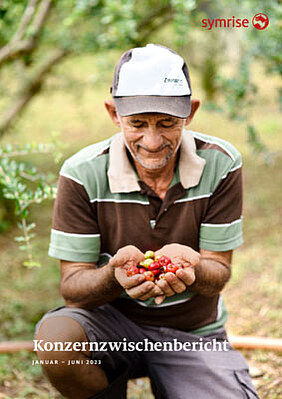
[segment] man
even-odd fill
[[[52,383],[66,398],[126,398],[126,380],[146,375],[150,377],[153,391],[157,398],[205,398],[214,399],[257,398],[244,359],[228,345],[227,351],[189,350],[143,350],[140,346],[146,339],[153,343],[178,341],[184,343],[223,343],[226,338],[225,328],[226,310],[219,294],[230,277],[232,250],[242,244],[242,223],[241,156],[232,145],[220,139],[183,129],[190,124],[200,104],[199,100],[191,99],[191,84],[187,67],[183,59],[170,49],[149,43],[146,47],[129,50],[121,58],[116,66],[112,90],[112,101],[106,101],[105,106],[111,118],[122,132],[107,140],[85,148],[65,162],[61,170],[55,207],[49,254],[61,260],[61,292],[67,306],[48,312],[38,326],[36,338],[42,342],[134,342],[136,350],[121,349],[117,351],[90,350],[88,346],[79,351],[37,351],[41,360],[56,360],[58,364],[42,366]],[[143,260],[145,251],[150,249],[169,257],[173,262],[184,266],[175,273],[166,273],[165,278],[156,282],[146,281],[143,275],[127,276],[127,269]]]

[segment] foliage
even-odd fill
[[[281,21],[282,7],[278,2],[269,0],[263,1],[246,0],[245,5],[245,9],[249,12],[259,11],[267,14],[270,20],[270,26],[264,31],[259,31],[255,29],[250,29],[245,31],[239,40],[239,47],[240,51],[237,70],[232,77],[225,77],[220,70],[215,78],[214,87],[223,94],[224,102],[223,110],[225,110],[231,120],[239,120],[245,123],[248,136],[248,142],[255,153],[260,155],[268,165],[274,162],[274,153],[271,153],[267,147],[262,141],[257,130],[250,121],[250,108],[254,101],[257,93],[257,87],[252,80],[252,75],[249,67],[256,62],[261,61],[265,65],[267,73],[277,73],[282,76],[282,38]],[[229,11],[235,12],[238,5],[226,0],[226,5],[230,7]],[[281,108],[282,100],[281,96],[282,88],[278,88],[278,99]],[[211,110],[217,109],[215,105]]]
[[[13,125],[18,117],[34,97],[42,91],[48,77],[52,74],[54,67],[67,57],[89,53],[94,54],[105,53],[110,49],[123,49],[130,46],[137,46],[146,43],[151,33],[158,30],[170,21],[174,21],[175,32],[181,36],[188,23],[188,14],[195,6],[194,0],[164,0],[160,2],[156,0],[148,0],[141,2],[137,0],[123,0],[118,2],[114,0],[29,0],[11,2],[4,0],[0,5],[0,66],[14,67],[16,71],[12,88],[0,87],[0,92],[6,96],[6,102],[3,106],[4,112],[0,122],[0,136],[4,135]]]
[[[259,60],[261,60],[265,63],[267,72],[273,74],[277,74],[282,78],[282,28],[281,24],[282,16],[282,6],[281,2],[270,0],[262,2],[261,0],[261,9],[264,10],[270,19],[270,27],[264,31],[265,34],[261,41],[258,36],[258,32],[251,32],[251,42],[253,55]],[[282,110],[282,87],[281,84],[276,95],[280,106],[280,110]],[[254,0],[252,0],[253,4]]]
[[[253,125],[252,124],[248,124],[247,128],[248,132],[248,141],[254,153],[262,156],[264,160],[267,165],[270,165],[274,163],[274,153],[270,152],[268,148],[265,143],[263,143],[257,131]]]
[[[257,92],[257,88],[251,80],[250,65],[251,58],[247,55],[241,58],[238,69],[237,75],[231,78],[227,78],[220,76],[218,78],[219,84],[224,95],[226,103],[226,110],[230,119],[245,120],[248,118],[249,107],[253,102],[254,98],[254,94]]]
[[[146,0],[142,2],[135,0],[123,0],[118,2],[114,0],[18,0],[13,2],[3,0],[0,7],[0,65],[15,69],[12,85],[0,87],[0,92],[5,100],[0,104],[5,112],[0,120],[0,136],[10,130],[20,113],[24,111],[32,99],[44,89],[47,79],[53,72],[55,67],[67,57],[76,56],[88,53],[97,55],[101,54],[105,63],[110,49],[125,49],[131,46],[145,45],[153,33],[170,23],[174,28],[170,35],[175,38],[175,46],[184,49],[187,44],[190,49],[194,31],[201,37],[201,18],[222,16],[222,9],[226,15],[236,15],[239,10],[246,15],[251,15],[255,10],[266,13],[270,19],[270,25],[264,32],[251,28],[245,31],[237,39],[235,29],[232,40],[240,40],[241,53],[248,59],[261,59],[265,61],[269,72],[277,72],[281,74],[281,28],[280,24],[282,8],[278,1],[268,0],[243,0],[245,2],[222,0],[216,3],[203,0],[161,0]],[[225,50],[222,46],[225,41],[219,31],[205,32],[204,38],[198,43],[195,53],[199,60],[198,65],[202,74],[202,83],[208,101],[213,101],[216,93],[223,89],[218,84],[216,76],[221,73]],[[230,114],[234,115],[238,96],[243,97],[242,85],[246,81],[241,81],[235,89],[236,82],[231,83],[235,97]],[[282,89],[278,92],[281,97]],[[232,101],[230,94],[228,101]]]
[[[257,59],[263,60],[266,64],[268,72],[282,74],[282,31],[281,27],[282,7],[281,2],[274,0],[248,0],[249,7],[264,13],[269,17],[270,23],[268,28],[262,32],[255,30],[251,30],[249,33],[249,44],[252,52]],[[263,36],[260,34],[263,33]]]
[[[32,255],[32,245],[31,241],[35,235],[33,231],[36,226],[35,222],[28,222],[28,218],[30,211],[31,204],[40,204],[45,200],[55,198],[56,192],[56,187],[50,182],[53,178],[53,174],[45,174],[38,171],[37,167],[26,162],[19,161],[19,158],[29,155],[50,153],[54,154],[57,161],[60,155],[56,149],[55,144],[27,144],[22,148],[13,148],[10,144],[0,149],[0,187],[5,199],[14,201],[15,207],[14,211],[18,221],[18,227],[23,234],[14,238],[19,244],[19,249],[26,251],[28,259],[23,264],[28,267],[40,266],[40,263],[34,261]]]
[[[221,76],[217,76],[218,85],[221,86],[225,99],[225,110],[231,120],[238,120],[245,123],[248,136],[248,142],[253,152],[258,155],[261,155],[266,164],[271,165],[274,161],[274,153],[270,152],[266,145],[262,141],[257,130],[250,121],[250,107],[253,103],[257,89],[256,85],[251,81],[250,64],[251,56],[243,56],[240,61],[237,73],[237,75],[230,78],[225,78]]]

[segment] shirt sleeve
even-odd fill
[[[243,242],[242,219],[242,168],[241,163],[232,169],[223,177],[222,177],[216,189],[210,198],[207,210],[200,226],[199,243],[200,248],[213,251],[226,251],[234,249],[240,246]]]
[[[100,251],[100,235],[96,216],[94,206],[90,201],[86,190],[81,181],[70,176],[60,175],[58,184],[58,188],[54,208],[51,235],[51,239],[49,249],[49,256],[63,260],[79,262],[98,262]]]

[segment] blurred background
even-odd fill
[[[63,303],[59,293],[59,262],[47,257],[53,202],[56,192],[57,176],[63,161],[72,154],[85,146],[107,138],[118,131],[107,116],[103,103],[109,98],[114,66],[122,53],[130,48],[153,42],[172,48],[185,58],[190,70],[193,96],[201,100],[201,107],[190,129],[227,139],[242,152],[244,164],[244,245],[234,253],[232,279],[222,293],[230,313],[227,328],[230,334],[261,336],[281,338],[281,315],[282,295],[280,286],[282,278],[281,247],[281,117],[282,99],[281,68],[281,3],[273,0],[212,1],[208,0],[60,0],[1,0],[0,5],[0,251],[1,258],[0,277],[0,341],[32,340],[35,324],[47,310]],[[0,354],[0,398],[60,398],[42,375],[40,367],[31,365],[34,354],[20,352],[12,355]],[[255,350],[250,352],[243,352],[251,366],[253,380],[262,399],[282,398],[281,383],[279,377],[282,361],[278,353]],[[203,27],[203,19],[233,18],[249,20],[249,28]],[[129,382],[128,399],[152,398],[147,378]],[[270,21],[266,29],[258,30],[252,24],[252,18],[258,13],[265,13]]]

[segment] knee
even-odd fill
[[[64,346],[66,342],[87,342],[87,337],[83,329],[79,323],[75,320],[69,317],[63,316],[55,316],[46,319],[42,322],[36,334],[37,345],[36,346],[37,354],[40,359],[44,359],[46,358],[50,359],[54,357],[59,358],[71,358],[70,353],[71,355],[72,351],[68,351],[58,350],[59,345]],[[89,352],[85,351],[81,351],[80,353],[86,356],[90,356]]]
[[[103,370],[99,366],[93,365],[89,366],[85,364],[85,359],[91,356],[89,350],[73,351],[49,350],[56,347],[55,343],[78,342],[88,342],[87,336],[79,323],[70,317],[55,316],[46,319],[42,322],[36,334],[35,338],[38,342],[37,349],[37,354],[44,372],[54,387],[68,398],[87,398],[94,394],[99,392],[107,386],[108,382],[107,378]],[[71,365],[71,360],[81,361],[81,366]],[[44,346],[48,341],[48,350],[46,351]]]
[[[75,320],[70,317],[64,316],[53,316],[55,317],[50,317],[44,320],[41,324],[36,334],[36,339],[41,339],[51,341],[53,342],[62,340],[67,341],[78,341],[87,339],[86,335],[83,329],[79,323]]]

